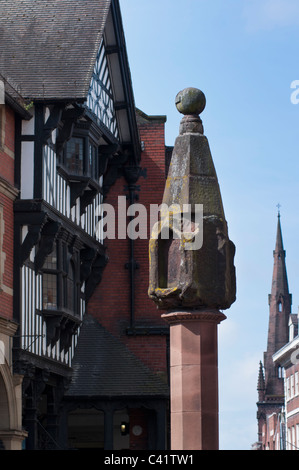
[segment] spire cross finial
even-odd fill
[[[278,216],[280,216],[280,211],[281,205],[278,203],[276,207],[278,208]]]

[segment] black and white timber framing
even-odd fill
[[[31,119],[16,119],[15,184],[20,193],[14,207],[14,256],[14,316],[19,325],[19,330],[14,340],[14,370],[24,375],[24,424],[29,433],[27,449],[43,448],[41,428],[52,438],[44,446],[56,446],[58,424],[57,415],[65,386],[70,377],[72,361],[87,303],[100,279],[107,260],[103,239],[101,221],[102,205],[107,193],[125,166],[139,167],[140,145],[135,116],[135,109],[118,0],[89,0],[84,2],[77,0],[49,0],[46,13],[41,1],[24,1],[20,12],[16,10],[15,2],[8,0],[3,11],[3,21],[13,15],[15,23],[21,32],[23,28],[27,37],[27,73],[22,68],[22,55],[15,49],[16,62],[1,63],[2,71],[19,82],[21,94],[27,101]],[[70,41],[68,30],[75,31],[77,24],[71,25],[80,18],[82,30],[91,35],[87,45],[85,37],[76,36],[76,43],[69,42],[65,61],[57,57],[57,71],[55,75],[55,58],[52,43],[45,47],[43,63],[39,62],[39,50],[34,51],[35,38],[27,22],[36,17],[55,41],[55,31],[52,24],[46,22],[45,15],[52,13],[56,19],[56,34],[60,39],[65,30],[66,41]],[[46,397],[45,422],[40,421],[42,397]],[[92,32],[89,23],[97,21],[100,26]],[[82,38],[82,62],[75,54],[80,48]],[[66,70],[60,75],[63,62]]]

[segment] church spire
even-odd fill
[[[277,229],[276,244],[275,251],[283,250],[283,245],[282,234],[280,218],[281,218],[280,213],[280,211],[278,211],[278,216]]]
[[[269,320],[267,350],[264,354],[263,364],[260,363],[257,388],[258,394],[258,409],[257,413],[258,425],[258,440],[262,449],[265,444],[263,437],[268,415],[274,413],[280,413],[284,403],[284,381],[272,359],[274,353],[276,352],[288,342],[288,324],[291,311],[292,296],[289,292],[288,282],[285,259],[286,253],[284,249],[281,225],[280,206],[278,206],[278,215],[275,248],[273,253],[274,259],[271,293],[269,296]]]
[[[288,316],[289,313],[291,313],[290,309],[292,300],[291,299],[291,295],[289,294],[289,290],[285,257],[286,259],[286,253],[284,249],[281,225],[281,219],[280,212],[278,212],[277,230],[276,239],[275,249],[273,253],[274,258],[274,262],[271,293],[269,297],[270,310],[272,305],[272,311],[270,314],[276,315],[277,311],[283,313]],[[286,343],[284,343],[280,346],[282,346]]]
[[[275,249],[273,253],[274,259],[271,293],[269,296],[269,322],[267,350],[264,355],[265,378],[266,392],[268,394],[279,395],[283,393],[281,380],[277,378],[277,374],[272,359],[272,355],[276,352],[288,342],[288,326],[289,316],[291,312],[292,297],[289,290],[286,266],[286,253],[284,249],[283,242],[280,211],[278,213],[276,240]]]

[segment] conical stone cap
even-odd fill
[[[226,309],[235,301],[236,287],[234,261],[235,246],[229,239],[220,190],[216,173],[207,138],[203,133],[203,127],[199,114],[204,110],[206,103],[205,95],[199,90],[194,88],[188,88],[177,94],[176,107],[184,116],[181,122],[179,135],[176,139],[164,192],[163,204],[170,208],[168,214],[162,215],[161,220],[155,228],[150,244],[150,278],[149,295],[161,309],[178,308],[208,308]],[[170,216],[179,210],[183,213],[187,206],[190,211],[190,221],[187,235],[180,226],[182,236],[178,236],[178,227]],[[202,244],[191,243],[199,240],[199,234],[202,238]],[[197,217],[198,211],[202,210],[200,221]],[[168,228],[168,239],[164,234]]]

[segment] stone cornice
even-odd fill
[[[170,324],[180,323],[188,321],[195,321],[206,322],[219,323],[227,318],[223,313],[217,310],[207,309],[208,310],[204,310],[184,311],[185,310],[176,311],[161,315],[161,317]]]

